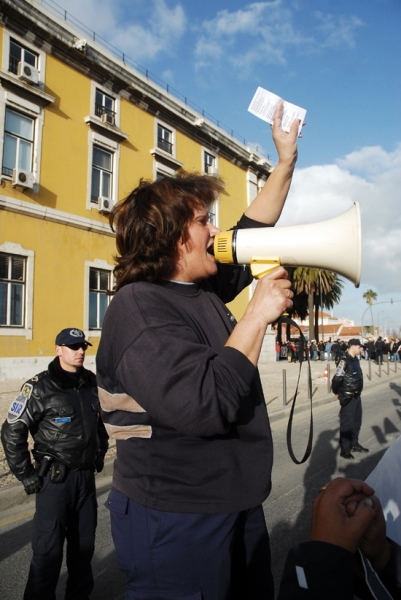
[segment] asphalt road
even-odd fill
[[[308,539],[310,524],[312,502],[322,485],[338,476],[365,479],[377,464],[387,448],[398,436],[401,430],[401,379],[369,389],[362,394],[363,416],[360,443],[371,451],[367,454],[355,453],[355,461],[340,459],[338,445],[339,435],[338,404],[334,403],[323,406],[314,411],[314,444],[311,456],[304,465],[295,465],[289,457],[286,448],[286,424],[276,427],[273,433],[275,451],[273,475],[273,490],[264,505],[266,519],[271,539],[273,572],[277,586],[280,579],[288,549],[294,545]],[[295,453],[298,459],[302,457],[305,450],[309,425],[306,413],[298,420],[293,428]]]
[[[401,376],[398,380],[375,387],[363,394],[363,420],[360,442],[371,450],[368,455],[356,455],[356,460],[351,462],[340,458],[338,451],[338,407],[336,403],[326,405],[314,411],[314,445],[312,455],[306,464],[299,466],[292,463],[286,448],[286,423],[275,424],[273,433],[275,452],[272,492],[264,507],[271,538],[273,570],[275,578],[278,583],[288,549],[293,545],[308,538],[312,500],[324,483],[336,476],[354,477],[363,479],[370,473],[392,441],[398,436],[401,429]],[[31,555],[30,544],[33,506],[26,506],[0,515],[0,597],[4,600],[18,600],[22,598]],[[95,578],[95,589],[91,596],[92,600],[122,600],[124,596],[124,579],[118,570],[110,532],[108,511],[102,506],[108,494],[99,495],[99,520],[95,556],[93,562]],[[297,456],[301,457],[305,449],[308,427],[308,417],[306,413],[296,419],[294,425],[294,449]],[[62,600],[66,577],[65,566],[63,566],[58,588],[57,600]]]

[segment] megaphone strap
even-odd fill
[[[312,400],[312,382],[310,360],[309,354],[307,351],[306,354],[308,365],[308,386],[310,402],[310,425],[309,436],[306,449],[303,458],[299,461],[295,456],[292,446],[292,430],[293,418],[298,391],[302,365],[304,358],[304,350],[306,347],[306,340],[298,324],[290,318],[282,315],[277,322],[279,326],[281,323],[288,324],[298,329],[302,346],[302,350],[299,358],[300,364],[296,388],[291,408],[287,429],[287,448],[292,461],[296,464],[302,464],[307,461],[312,451],[313,435],[313,423]]]

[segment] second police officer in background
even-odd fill
[[[36,512],[34,516],[32,544],[33,554],[24,600],[54,600],[56,588],[62,562],[64,540],[67,539],[67,561],[68,577],[65,596],[66,600],[87,600],[93,588],[91,561],[93,555],[97,520],[97,503],[94,473],[103,470],[104,457],[108,446],[108,436],[101,420],[95,375],[83,367],[86,349],[90,343],[85,340],[84,332],[75,328],[67,328],[56,336],[56,357],[49,365],[48,370],[37,375],[24,384],[19,396],[11,404],[7,419],[2,428],[1,437],[10,470],[22,483],[27,494],[36,494]],[[33,454],[36,465],[32,464],[28,443],[28,432],[32,435],[34,442]]]
[[[360,445],[358,439],[362,421],[362,415],[361,394],[363,387],[363,375],[358,357],[362,350],[362,346],[359,339],[351,339],[348,343],[348,350],[341,358],[332,381],[332,390],[337,396],[340,402],[341,407],[340,414],[340,457],[347,459],[355,459],[351,452],[368,452],[368,450]]]

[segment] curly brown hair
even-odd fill
[[[137,281],[148,281],[152,282],[172,278],[176,270],[179,258],[179,242],[186,243],[188,239],[188,227],[192,220],[196,209],[202,207],[208,210],[223,188],[222,179],[196,173],[191,173],[181,170],[172,178],[165,178],[152,182],[141,179],[138,187],[131,192],[128,197],[116,204],[111,212],[109,220],[111,226],[116,232],[116,245],[118,254],[114,257],[116,262],[114,272],[116,279],[116,292],[125,285]]]

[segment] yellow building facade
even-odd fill
[[[64,327],[80,327],[94,346],[88,351],[86,365],[93,368],[104,313],[110,300],[106,290],[113,286],[112,274],[115,240],[108,223],[108,214],[115,203],[129,194],[142,178],[151,179],[173,175],[180,168],[223,177],[225,188],[213,209],[213,220],[222,229],[229,228],[237,221],[271,172],[271,163],[239,142],[95,42],[86,40],[82,33],[34,0],[1,0],[0,5],[0,155],[2,159],[0,195],[0,378],[31,376],[45,368],[53,355],[55,335]],[[249,298],[249,292],[245,292],[230,306],[235,315],[241,318]]]

